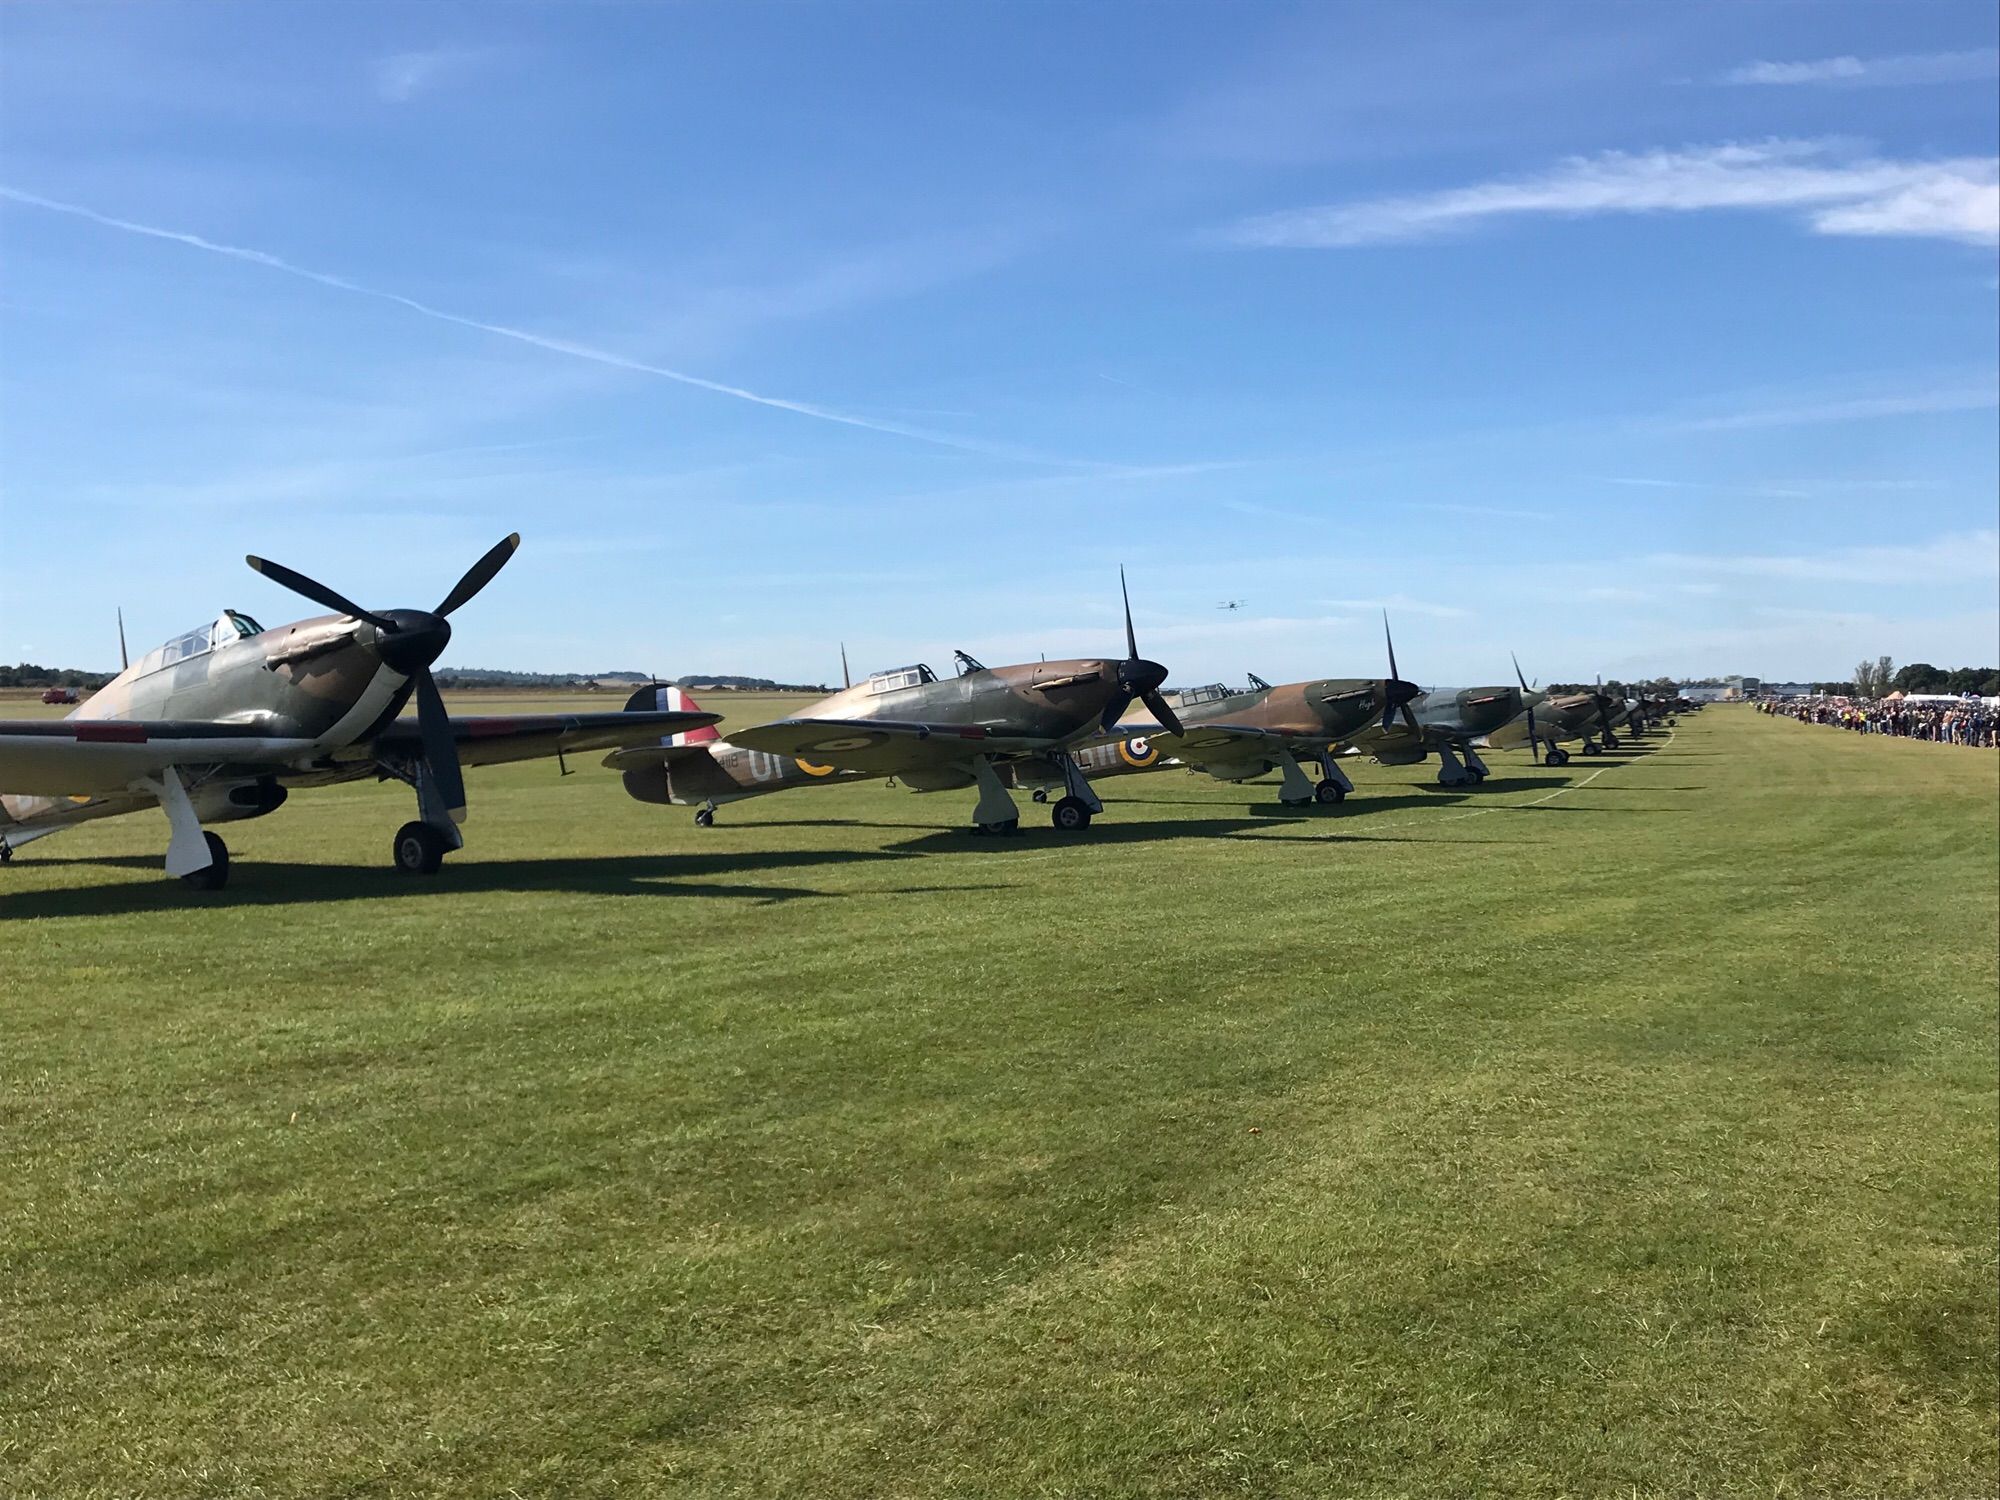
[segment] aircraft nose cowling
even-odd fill
[[[1118,674],[1121,687],[1134,695],[1143,695],[1155,691],[1168,679],[1169,671],[1165,666],[1148,660],[1135,658],[1121,663]]]
[[[451,625],[442,615],[417,610],[390,610],[383,617],[394,625],[394,630],[382,630],[378,626],[375,644],[378,655],[391,669],[408,676],[430,666],[443,652],[451,637]]]

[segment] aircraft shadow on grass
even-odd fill
[[[135,856],[39,860],[34,863],[134,870],[141,878],[126,883],[8,893],[5,910],[10,918],[82,917],[222,907],[292,906],[334,901],[436,899],[468,894],[540,892],[681,898],[711,896],[778,904],[804,898],[898,895],[945,891],[1008,889],[1004,884],[923,885],[837,890],[784,885],[736,884],[704,877],[806,867],[902,862],[911,856],[891,850],[803,850],[524,860],[463,860],[438,879],[418,880],[375,865],[331,866],[239,858],[227,891],[198,895],[161,876],[158,860]]]

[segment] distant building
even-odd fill
[[[1813,684],[1808,683],[1786,682],[1762,684],[1759,692],[1761,696],[1785,699],[1793,699],[1811,696],[1816,692]]]
[[[1689,684],[1679,687],[1679,695],[1692,702],[1701,703],[1709,703],[1723,701],[1730,695],[1731,689],[1721,686],[1707,686]]]

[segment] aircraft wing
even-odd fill
[[[449,720],[463,767],[507,763],[555,755],[638,746],[657,747],[663,737],[713,724],[722,716],[713,713],[681,711],[614,711],[604,712],[453,717]],[[416,719],[396,719],[369,743],[376,756],[421,756],[422,744]]]
[[[1161,731],[1147,736],[1148,741],[1165,755],[1197,767],[1210,763],[1240,760],[1254,753],[1270,753],[1280,747],[1315,754],[1332,746],[1331,737],[1307,738],[1284,734],[1258,726],[1223,723],[1204,723],[1189,726],[1179,735]]]
[[[106,719],[62,719],[58,720],[0,720],[0,790],[20,794],[66,796],[126,789],[138,780],[174,766],[226,764],[256,768],[288,765],[314,748],[308,739],[272,736],[263,725],[211,721]]]
[[[730,732],[730,742],[747,748],[841,769],[886,775],[951,764],[964,764],[977,755],[1007,756],[1041,753],[1058,747],[1059,741],[1050,738],[996,735],[978,726],[878,720],[792,719]]]

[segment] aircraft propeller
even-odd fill
[[[1542,760],[1540,743],[1536,733],[1534,709],[1534,702],[1529,698],[1530,690],[1515,653],[1510,651],[1510,657],[1514,665],[1526,708],[1527,728],[1531,749],[1531,755],[1535,763],[1539,764]]]
[[[1166,668],[1139,656],[1123,566],[1120,571],[1127,650],[1127,656],[1117,667],[1118,689],[1107,702],[1101,715],[1101,725],[1107,731],[1113,728],[1135,698],[1142,702],[1164,730],[1175,735],[1183,732],[1183,725],[1174,711],[1157,690],[1167,677]]]
[[[1613,727],[1610,721],[1608,709],[1608,701],[1604,695],[1602,678],[1600,673],[1596,680],[1596,690],[1593,695],[1593,700],[1598,710],[1599,718],[1603,733],[1607,741],[1613,736]]]
[[[1390,675],[1384,681],[1384,709],[1380,727],[1383,732],[1388,731],[1399,709],[1411,734],[1420,734],[1420,728],[1410,706],[1421,693],[1417,685],[1400,679],[1393,648],[1393,640],[1385,609],[1383,616]]]
[[[466,812],[466,796],[459,757],[448,714],[430,668],[449,642],[451,631],[447,616],[477,595],[495,577],[521,543],[517,532],[493,546],[466,571],[434,611],[394,610],[379,613],[363,609],[329,587],[286,566],[250,554],[245,561],[254,570],[306,598],[374,627],[378,633],[374,647],[385,664],[414,680],[422,754],[438,794],[453,822],[462,821]]]

